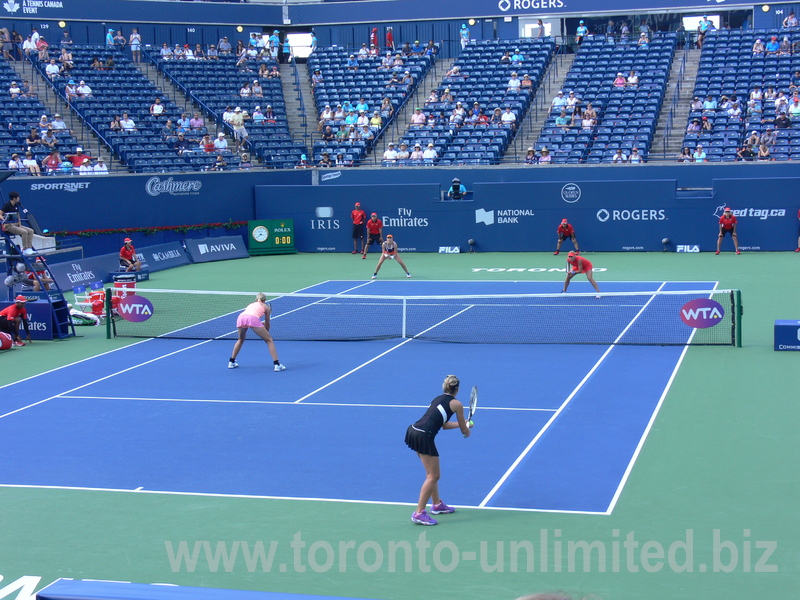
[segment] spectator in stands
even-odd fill
[[[240,156],[239,170],[251,170],[253,166],[250,155],[247,153],[242,153],[241,158]]]
[[[157,97],[151,105],[149,109],[151,116],[158,117],[165,116],[165,107],[162,103],[160,97]]]
[[[353,167],[353,161],[346,158],[342,153],[338,153],[336,159],[336,163],[335,163],[337,167]]]
[[[639,83],[639,78],[636,74],[635,70],[631,70],[628,77],[626,81],[626,86],[630,88],[637,88]]]
[[[318,86],[319,84],[323,82],[324,78],[319,69],[316,69],[313,74],[311,80],[311,84],[312,90]]]
[[[764,144],[770,147],[774,146],[777,141],[777,135],[774,130],[772,126],[767,126],[765,133],[761,137],[760,143]]]
[[[70,71],[74,68],[73,55],[71,51],[69,46],[61,47],[61,51],[59,61],[61,64],[61,71],[63,75],[68,75]]]
[[[401,80],[401,85],[405,85],[409,90],[414,84],[414,79],[410,72],[411,71],[406,70]]]
[[[73,41],[68,31],[64,30],[62,35],[62,39],[59,42],[60,47],[69,46],[73,44]]]
[[[268,40],[268,44],[272,58],[277,61],[278,60],[278,56],[280,44],[279,30],[275,29],[272,33]]]
[[[188,113],[182,113],[180,117],[177,120],[177,126],[179,130],[181,129],[187,132],[191,127],[191,122]],[[225,118],[227,114],[229,120],[230,115],[228,113],[232,114],[232,110],[230,106],[228,106],[226,111],[223,115],[223,119],[226,123],[227,121]]]
[[[515,131],[517,118],[515,113],[512,110],[510,106],[506,106],[505,111],[502,115],[502,123],[509,126],[511,131]]]
[[[281,74],[277,66],[272,66],[271,70],[267,73],[267,78],[274,79],[279,79],[281,78]]]
[[[533,89],[533,82],[530,78],[529,74],[524,74],[521,83],[520,90],[525,93],[531,93]]]
[[[264,62],[263,62],[259,65],[258,76],[260,78],[267,78],[269,73],[269,69],[268,65]]]
[[[126,47],[127,41],[123,34],[121,30],[117,30],[117,31],[113,38],[113,42],[115,46],[122,48]]]
[[[624,153],[621,148],[617,148],[616,152],[612,157],[611,163],[616,164],[622,164],[628,162],[628,157]]]
[[[245,98],[250,97],[252,93],[249,82],[245,82],[242,86],[239,91],[239,96],[243,98]]]
[[[750,99],[747,104],[747,114],[749,115],[762,114],[763,110],[761,101],[757,99]]]
[[[437,92],[435,88],[431,90],[431,91],[428,98],[425,102],[425,104],[437,103],[440,101]]]
[[[122,117],[120,121],[122,128],[123,133],[132,133],[137,131],[136,122],[131,118],[127,112],[123,112]]]
[[[613,19],[609,19],[606,26],[606,41],[613,44],[615,39],[615,24]]]
[[[369,117],[365,111],[359,111],[356,122],[356,124],[360,129],[364,127],[369,127]]]
[[[205,123],[199,112],[194,112],[192,119],[188,122],[191,129],[198,130],[205,127]]]
[[[107,166],[104,161],[103,157],[98,157],[96,164],[93,167],[93,175],[107,175],[109,171]]]
[[[29,151],[25,153],[25,157],[22,162],[25,169],[32,175],[37,176],[41,176],[41,171],[40,167],[38,163],[34,157],[32,152]]]
[[[51,59],[45,68],[45,73],[50,80],[54,80],[60,76],[61,72],[61,68],[56,63],[56,59]]]
[[[498,125],[502,123],[502,112],[500,108],[496,107],[493,112],[489,119],[489,123],[495,125],[493,124],[498,124]]]
[[[426,125],[427,119],[421,108],[417,107],[414,112],[411,118],[411,127],[420,127]]]
[[[760,144],[760,137],[757,131],[753,130],[750,135],[746,138],[744,143],[749,147],[753,148],[753,147],[757,148]]]
[[[703,116],[701,120],[701,132],[712,132],[713,130],[713,124],[709,119],[707,116]]]
[[[165,125],[161,128],[161,136],[165,141],[174,136],[176,133],[174,125],[171,119],[167,118]],[[117,127],[113,127],[114,123],[112,120],[112,129],[117,131],[122,128],[119,122],[119,117],[115,116],[114,118],[118,125]]]
[[[44,36],[40,36],[38,42],[36,42],[36,49],[38,53],[38,57],[40,61],[45,61],[49,59],[49,46]]]
[[[760,39],[756,39],[753,45],[752,50],[753,56],[763,56],[765,52],[765,47],[763,41]]]
[[[385,88],[389,88],[393,89],[400,86],[401,84],[400,80],[397,73],[393,72],[390,77]]]
[[[334,164],[330,157],[330,155],[327,151],[322,153],[320,161],[318,163],[319,168],[330,168],[334,166]]]
[[[794,11],[791,11],[787,17],[783,19],[782,26],[784,28],[793,28],[798,27],[798,20],[796,16]]]
[[[552,162],[552,158],[547,147],[543,147],[540,151],[540,156],[537,164],[548,164]]]
[[[380,114],[379,110],[375,110],[371,118],[370,117],[369,125],[372,131],[377,132],[383,127],[383,119]]]
[[[84,153],[82,148],[79,146],[75,148],[75,154],[67,154],[66,159],[71,163],[73,167],[77,169],[83,162],[85,158],[91,158],[89,155]]]
[[[389,50],[383,58],[382,57],[381,64],[375,69],[379,71],[384,70],[390,71],[393,63],[392,54]]]
[[[772,160],[770,150],[768,146],[762,143],[759,147],[757,157],[759,161],[765,161]]]
[[[408,159],[414,164],[422,164],[423,158],[423,153],[421,149],[421,145],[417,142],[414,146],[413,151],[409,155]]]
[[[521,89],[521,81],[518,76],[517,72],[512,72],[509,80],[507,84],[507,88],[506,93],[519,93]]]
[[[524,55],[520,52],[519,48],[516,48],[511,56],[511,62],[512,66],[517,67],[521,66],[524,59]]]
[[[0,52],[2,52],[2,56],[5,60],[10,61],[14,59],[11,52],[14,48],[11,39],[11,35],[7,27],[0,27]],[[64,33],[68,35],[66,31]]]
[[[447,71],[444,79],[445,81],[460,80],[466,79],[468,76],[462,73],[459,66],[454,66],[449,70]]]
[[[408,150],[407,144],[403,141],[400,145],[400,149],[397,153],[396,160],[410,160],[410,153]]]
[[[22,48],[25,55],[29,56],[37,51],[36,44],[32,40],[30,36],[28,36],[23,43]]]
[[[350,131],[350,127],[343,124],[341,124],[336,132],[336,140],[339,142],[346,141],[349,137]]]
[[[351,54],[348,59],[346,63],[346,68],[351,71],[357,72],[359,68],[359,64],[358,60],[354,54]]]
[[[787,129],[791,127],[791,121],[789,117],[784,112],[778,113],[778,114],[774,120],[774,124],[777,129]]]
[[[292,49],[289,37],[287,35],[284,40],[282,49],[282,53],[281,62],[289,64],[292,58]]]
[[[699,111],[703,110],[703,102],[699,97],[695,96],[690,104],[690,111]]]
[[[21,88],[16,81],[12,81],[8,90],[8,92],[11,98],[14,99],[20,98],[23,92]]]
[[[326,122],[334,119],[334,112],[330,105],[325,105],[324,109],[320,114],[318,125],[318,131],[322,131],[323,127],[324,127]]]
[[[216,139],[213,142],[214,149],[218,152],[228,152],[228,143],[225,137],[224,132],[219,132]]]
[[[31,128],[25,142],[28,150],[32,150],[36,147],[42,145],[42,140],[39,133],[36,128]]]
[[[692,156],[692,160],[696,163],[707,162],[707,157],[702,145],[698,144]]]
[[[580,105],[580,99],[576,95],[574,91],[570,91],[566,102],[566,106],[568,110],[572,109],[573,110]]]
[[[423,163],[429,165],[433,164],[436,159],[438,158],[438,154],[432,141],[423,152]]]
[[[142,38],[138,31],[138,28],[133,28],[128,40],[128,44],[132,53],[133,63],[138,64],[141,60],[141,52]]]
[[[753,161],[755,156],[752,150],[752,147],[748,142],[737,151],[737,161]]]
[[[533,147],[529,147],[526,155],[524,160],[524,164],[529,165],[538,164],[538,158]]]
[[[622,21],[620,28],[620,40],[624,43],[628,41],[630,37],[630,27],[626,21]]]
[[[217,47],[219,54],[223,55],[227,55],[231,54],[232,47],[228,40],[228,37],[222,37],[218,42]]]
[[[413,52],[409,42],[405,42],[401,48],[400,52],[403,56],[407,58],[411,56],[412,56]]]
[[[208,170],[215,171],[222,171],[227,170],[228,165],[224,158],[222,154],[218,154],[214,162]]]
[[[251,72],[248,66],[249,57],[246,50],[242,50],[242,51],[238,56],[235,66],[240,72],[247,73]]]
[[[640,164],[644,163],[644,158],[640,155],[637,146],[631,149],[631,154],[628,158],[628,162],[631,164]]]
[[[774,105],[776,113],[784,112],[788,109],[789,101],[784,92],[780,91],[774,101]]]
[[[211,44],[208,50],[205,55],[207,60],[219,60],[219,53],[215,44]]]
[[[42,114],[39,121],[37,125],[40,134],[44,134],[50,127],[47,116],[46,114]]]
[[[440,101],[445,103],[449,102],[453,102],[456,100],[455,99],[450,89],[451,88],[445,88],[440,98]]]
[[[581,121],[581,126],[584,131],[591,131],[597,123],[596,119],[586,117],[585,112]]]
[[[175,44],[175,45],[172,51],[173,58],[178,60],[186,58],[185,57],[184,48],[179,44]]]
[[[467,113],[465,120],[465,124],[472,125],[476,125],[478,122],[478,111],[474,109],[470,109]]]
[[[764,93],[764,101],[770,101],[774,103],[775,99],[776,99],[777,95],[775,91],[774,86],[768,86],[766,91]]]
[[[784,56],[788,56],[792,54],[792,45],[788,36],[784,36],[783,40],[780,42],[778,54]]]
[[[195,54],[188,44],[185,44],[183,47],[184,58],[187,60],[196,60]]]
[[[173,53],[171,49],[166,42],[164,42],[159,52],[161,58],[166,60],[173,58]],[[99,63],[99,58],[98,61]]]
[[[734,102],[731,108],[727,112],[729,120],[741,120],[742,116],[742,111],[740,106],[738,102]]]
[[[765,46],[766,56],[777,56],[780,51],[780,44],[778,41],[777,36],[771,36],[769,41],[768,41]]]
[[[560,115],[555,119],[555,125],[562,128],[565,132],[569,130],[571,124],[572,118],[570,115],[568,115],[565,108],[562,108]]]
[[[398,153],[396,149],[395,151],[394,143],[390,142],[387,146],[387,150],[383,153],[383,161],[388,162],[396,162]]]
[[[583,117],[595,120],[597,119],[597,113],[593,106],[591,102],[589,102],[583,112]]]
[[[262,111],[260,106],[256,106],[253,113],[251,117],[255,125],[261,125],[266,119]]]
[[[64,94],[66,98],[68,104],[78,97],[77,87],[74,80],[69,80],[68,84],[65,87]]]
[[[703,111],[715,111],[717,108],[717,103],[710,94],[703,103]]]
[[[354,110],[350,109],[347,113],[346,117],[345,118],[345,124],[348,125],[355,126],[357,122],[357,117]]]
[[[649,49],[649,43],[650,41],[647,32],[642,32],[639,39],[637,43],[639,50],[645,50]]]
[[[693,158],[691,150],[687,147],[684,147],[680,154],[678,155],[677,160],[678,163],[686,163],[693,162]]]
[[[556,97],[552,100],[552,108],[561,108],[566,106],[567,102],[564,96],[563,91],[559,90]]]
[[[387,96],[383,98],[382,103],[380,109],[381,115],[384,119],[388,119],[393,115],[394,111],[394,107],[390,98]]]
[[[58,143],[58,140],[54,134],[52,128],[48,126],[48,128],[45,133],[42,137],[42,145],[52,149],[56,147]]]
[[[576,30],[576,35],[575,40],[577,45],[580,46],[589,33],[588,29],[585,25],[584,21],[580,20],[578,26]]]
[[[626,85],[626,80],[622,72],[618,72],[616,77],[613,82],[613,86],[616,88],[624,88]]]
[[[346,114],[342,105],[338,103],[334,111],[334,121],[339,121],[343,122],[346,116]],[[334,124],[339,124],[338,122]]]
[[[79,166],[77,170],[80,175],[91,175],[93,172],[93,168],[90,163],[91,162],[89,158],[84,158],[81,165]]]
[[[509,50],[505,50],[503,54],[498,61],[502,64],[509,65],[511,64],[511,57],[510,52]]]
[[[687,127],[686,133],[690,135],[698,135],[702,130],[702,125],[700,119],[693,119]]]
[[[82,99],[89,98],[93,96],[92,88],[86,84],[84,80],[81,80],[76,90],[78,97]]]
[[[369,105],[365,98],[361,97],[355,106],[355,110],[360,113],[361,111],[365,112],[365,113],[369,111]]]
[[[213,153],[215,149],[214,144],[214,140],[212,140],[210,134],[205,134],[202,138],[199,143],[199,149],[208,154]],[[178,135],[179,140],[182,134],[180,132]]]
[[[8,163],[8,170],[18,172],[25,171],[26,169],[23,164],[23,162],[18,153],[13,153]]]
[[[246,54],[246,48],[242,40],[238,40],[237,43],[234,53],[237,57],[244,53]]]
[[[185,151],[189,150],[191,146],[190,142],[186,139],[184,133],[179,133],[176,140],[172,143],[172,147],[176,152],[179,156],[183,155]]]
[[[57,173],[60,168],[61,162],[62,162],[59,150],[57,148],[53,148],[50,154],[47,158],[44,159],[42,166],[48,174]]]
[[[421,56],[425,53],[425,49],[421,44],[419,40],[416,40],[411,48],[413,56]]]
[[[258,79],[255,80],[253,80],[253,84],[251,88],[251,93],[253,97],[262,98],[263,96],[263,89]]]

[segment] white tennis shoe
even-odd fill
[[[278,365],[274,365],[274,371],[277,372],[283,371],[287,368],[282,364],[276,364]]]
[[[229,369],[234,369],[239,367],[238,363],[234,361],[229,361],[228,366]]]

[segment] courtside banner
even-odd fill
[[[186,251],[179,242],[172,242],[170,243],[160,244],[137,249],[137,254],[142,264],[142,269],[147,269],[151,271],[159,271],[180,266],[191,264],[191,261]]]
[[[48,270],[63,290],[69,290],[75,286],[86,285],[99,281],[106,282],[110,281],[110,273],[119,271],[119,253],[106,254],[90,258],[86,258],[62,263],[48,264]]]
[[[227,236],[225,237],[219,237],[199,239],[189,239],[185,240],[186,249],[192,262],[196,263],[245,258],[249,258],[249,253],[247,245],[242,236]]]

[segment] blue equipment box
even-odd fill
[[[774,329],[774,351],[800,351],[800,320],[775,320]]]

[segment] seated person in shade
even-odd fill
[[[784,113],[779,113],[774,120],[774,124],[777,129],[787,129],[791,127],[791,119]]]
[[[529,165],[538,164],[538,158],[533,147],[529,147],[526,155],[524,160],[524,164]]]
[[[206,58],[206,55],[203,50],[201,44],[196,44],[195,48],[193,52],[194,58],[197,60],[202,60]]]
[[[378,110],[375,110],[372,117],[370,119],[370,126],[373,131],[378,131],[382,128],[383,120]]]
[[[500,108],[499,107],[494,109],[493,113],[490,118],[490,124],[501,124],[502,122],[502,113]]]
[[[165,107],[162,102],[160,98],[157,97],[151,105],[149,111],[152,116],[157,117],[161,117],[165,111]]]
[[[327,125],[322,133],[322,141],[333,141],[335,138],[335,133],[330,125]]]
[[[435,103],[439,102],[439,98],[436,89],[432,89],[430,93],[428,98],[425,103],[427,104],[431,103]]]
[[[533,87],[533,82],[530,78],[530,74],[524,74],[520,85],[521,91],[532,91]]]
[[[353,167],[353,161],[345,158],[345,157],[342,153],[338,153],[336,158],[335,165],[338,167]]]
[[[179,133],[176,141],[172,145],[173,149],[175,150],[178,155],[182,155],[183,153],[191,148],[191,144],[185,137],[183,133]]]
[[[750,147],[757,147],[761,143],[761,139],[757,131],[753,130],[749,136],[745,139],[744,144]]]
[[[393,72],[386,86],[388,88],[393,88],[398,87],[402,84],[399,78],[397,73]]]
[[[794,91],[800,89],[800,70],[796,70],[792,77],[790,81],[789,90],[790,94],[794,93]]]
[[[567,114],[566,109],[562,108],[560,115],[555,119],[555,125],[565,130],[568,130],[571,124],[572,118],[571,116]]]
[[[325,105],[324,109],[321,111],[318,123],[318,130],[322,130],[326,122],[334,119],[335,115],[334,111],[330,105]]]
[[[254,80],[251,88],[251,93],[253,97],[259,98],[263,97],[263,89],[258,79]]]
[[[346,63],[346,69],[353,71],[358,71],[359,67],[359,62],[355,55],[351,54],[348,59]]]
[[[360,128],[367,127],[369,126],[369,117],[365,111],[360,111],[356,121],[356,125]]]
[[[408,160],[410,157],[410,153],[408,150],[407,144],[403,141],[400,145],[400,149],[397,153],[396,160]]]
[[[506,50],[499,60],[501,64],[511,64],[511,60],[510,51]]]
[[[776,143],[777,139],[777,135],[772,126],[767,126],[765,133],[761,136],[760,143],[767,145],[768,147],[772,147]]]
[[[115,62],[112,56],[109,55],[106,60],[104,66],[104,70],[114,70],[115,66]]]
[[[547,164],[552,162],[552,158],[549,152],[548,148],[544,147],[540,151],[540,156],[538,162],[540,164]]]
[[[558,108],[565,107],[567,103],[567,100],[564,96],[563,91],[559,90],[556,97],[552,100],[552,108]]]
[[[369,106],[365,98],[361,97],[355,106],[355,110],[360,113],[361,112],[368,112],[369,110]]]
[[[461,71],[459,66],[454,66],[449,70],[445,73],[445,79],[455,80],[467,78]]]
[[[166,42],[164,42],[159,52],[162,59],[169,59],[173,58],[173,53],[171,49]],[[93,69],[94,67],[94,62],[97,62],[99,65],[99,59],[97,56],[92,64]]]
[[[741,120],[742,115],[742,111],[740,106],[736,101],[731,108],[727,112],[729,119],[734,119]]]
[[[420,127],[425,125],[427,121],[426,117],[421,108],[417,107],[412,115],[411,120],[411,126],[416,127]]]
[[[613,86],[617,88],[624,88],[626,85],[626,80],[622,72],[618,72],[616,77],[613,82]]]
[[[391,52],[387,52],[384,58],[382,58],[381,63],[377,68],[378,71],[383,70],[390,70],[392,66],[393,61]]]
[[[524,60],[524,56],[517,47],[511,57],[511,64],[516,67],[520,66]]]
[[[695,151],[692,155],[693,162],[698,163],[703,162],[707,162],[707,157],[702,145],[697,145]]]
[[[266,122],[266,117],[262,111],[260,106],[256,106],[252,115],[251,116],[254,125],[260,125]]]
[[[51,149],[55,148],[58,144],[58,140],[54,134],[52,128],[48,127],[45,133],[42,137],[42,145],[43,145]]]
[[[414,79],[410,72],[411,71],[405,71],[403,76],[401,79],[401,84],[409,87],[414,85]]]
[[[311,80],[311,84],[312,90],[324,81],[324,77],[319,69],[316,69],[313,74]]]
[[[749,144],[744,144],[737,152],[737,161],[750,161],[754,160],[754,154],[752,148]]]
[[[347,140],[350,134],[351,126],[343,125],[339,127],[336,133],[336,140],[341,142]]]
[[[518,93],[521,88],[521,81],[518,76],[517,72],[512,72],[509,80],[507,84],[507,88],[506,93]]]
[[[41,169],[32,152],[28,151],[30,152],[26,152],[25,157],[22,162],[25,169],[32,175],[37,176],[41,176]]]
[[[677,162],[682,163],[686,163],[693,162],[692,152],[689,147],[684,147],[682,151],[677,158]]]
[[[325,168],[329,168],[335,166],[328,152],[323,152],[322,157],[318,164],[319,167]]]
[[[710,94],[708,95],[703,103],[703,110],[709,110],[713,111],[717,109],[717,103]]]
[[[704,132],[712,132],[713,130],[713,125],[707,116],[703,116],[701,120],[701,131]]]
[[[788,36],[784,36],[780,43],[779,50],[778,54],[782,56],[787,56],[792,54],[792,45]]]
[[[747,114],[761,114],[763,111],[762,106],[762,102],[757,99],[750,99],[747,104]]]
[[[421,164],[423,157],[423,152],[419,143],[416,143],[414,148],[410,155],[410,160],[417,164]]]
[[[394,143],[390,142],[388,145],[386,150],[383,155],[383,160],[392,162],[396,161],[398,152],[395,150]]]
[[[352,110],[349,110],[346,117],[345,118],[345,124],[351,126],[356,126],[358,117],[356,116],[355,111],[351,109]]]
[[[477,124],[478,120],[478,114],[474,109],[470,109],[467,113],[464,122],[469,125],[473,125]]]
[[[591,131],[594,126],[596,125],[596,119],[586,118],[584,114],[584,118],[581,121],[581,126],[584,131]]]
[[[770,40],[764,45],[765,51],[767,56],[774,55],[778,55],[780,51],[780,44],[778,41],[777,36],[771,36]]]
[[[764,101],[770,101],[774,102],[777,96],[774,86],[768,86],[766,91],[764,93]],[[791,85],[790,88],[791,90]]]
[[[789,106],[788,111],[789,117],[793,120],[800,119],[800,97],[795,96]]]
[[[62,162],[60,154],[57,149],[53,149],[51,153],[48,157],[43,160],[42,166],[48,174],[52,173],[56,173],[60,168],[61,162]]]
[[[123,112],[122,118],[120,122],[122,126],[123,132],[127,133],[131,133],[137,131],[136,125],[133,119],[131,119],[127,112]]]
[[[432,164],[438,157],[438,153],[435,148],[434,144],[431,142],[423,152],[423,160],[424,164]]]
[[[92,97],[93,93],[91,87],[86,84],[85,81],[81,80],[76,90],[78,97],[83,98],[87,98]]]
[[[687,127],[686,134],[693,134],[698,135],[702,130],[702,125],[700,119],[695,118],[691,121]]]
[[[631,154],[628,158],[628,162],[632,164],[640,164],[644,162],[644,158],[640,155],[637,146],[631,149]]]
[[[645,50],[649,49],[649,43],[650,41],[646,32],[641,32],[640,37],[637,43],[640,50]]]
[[[206,58],[209,60],[219,60],[219,52],[215,44],[211,44],[206,54]]]
[[[771,153],[769,147],[762,143],[759,147],[757,157],[759,161],[764,161],[771,160]]]
[[[242,86],[239,91],[239,96],[243,98],[245,98],[251,96],[252,91],[251,93],[250,83],[246,82]]]
[[[205,134],[200,140],[198,145],[198,149],[208,154],[215,152],[214,141],[209,134]]]
[[[628,158],[623,152],[620,148],[618,148],[612,158],[611,162],[615,164],[620,164],[628,162]]]
[[[119,115],[114,115],[108,127],[114,132],[118,132],[122,131],[122,127]]]
[[[698,111],[703,110],[703,102],[699,97],[695,96],[690,104],[690,110],[693,111]]]
[[[631,70],[628,77],[626,81],[626,86],[629,87],[634,88],[638,87],[639,82],[639,78],[635,71]]]
[[[381,101],[381,115],[384,119],[388,119],[390,117],[394,114],[394,104],[392,104],[392,99],[387,96]]]
[[[220,171],[227,170],[227,163],[224,158],[222,154],[218,154],[213,165],[210,170],[215,171]]]
[[[251,158],[249,154],[245,152],[241,155],[240,159],[239,170],[252,170],[253,164]]]
[[[16,99],[22,96],[23,92],[21,88],[16,81],[12,81],[8,91],[9,94],[12,99]]]
[[[597,119],[597,113],[593,106],[591,102],[588,102],[583,112],[583,118]]]
[[[204,121],[199,112],[195,112],[189,122],[190,129],[202,129],[205,125]]]
[[[23,162],[18,153],[13,153],[8,163],[8,171],[26,171],[25,167],[23,166]]]
[[[56,59],[51,59],[45,68],[45,74],[52,80],[57,78],[61,73],[61,69],[56,63]]]
[[[29,133],[26,138],[25,143],[29,150],[31,150],[37,146],[39,146],[43,143],[40,135],[36,128],[31,128]]]
[[[510,106],[507,106],[501,118],[502,123],[509,126],[512,131],[514,131],[516,127],[516,120],[517,122],[516,114],[512,110]]]
[[[754,43],[752,48],[752,52],[754,56],[763,56],[765,52],[765,47],[763,41],[760,39],[756,39]]]

